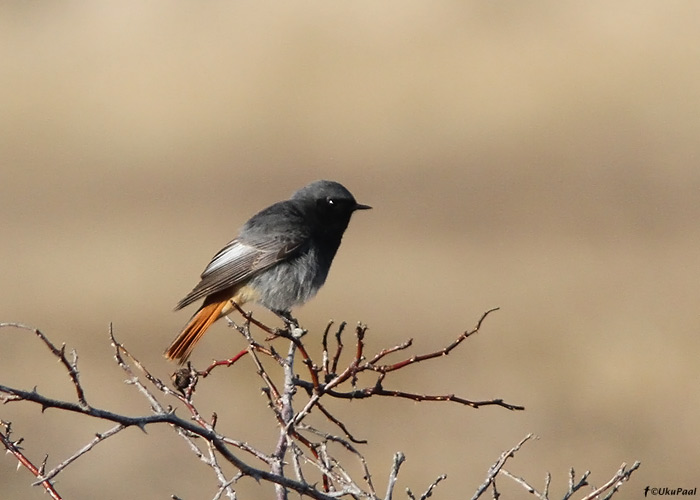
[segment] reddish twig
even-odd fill
[[[330,320],[327,324],[322,337],[322,361],[323,371],[326,377],[328,377],[330,371],[328,345],[328,335],[331,328],[333,324],[333,320]]]
[[[357,341],[356,344],[355,363],[359,365],[359,364],[364,358],[364,336],[367,329],[367,325],[358,324],[356,328],[356,337]]]
[[[331,366],[331,371],[327,374],[329,375],[333,374],[337,372],[337,368],[342,351],[344,346],[342,342],[342,334],[347,324],[346,322],[341,322],[337,331],[335,335],[337,346],[336,352],[333,358]]]
[[[0,432],[0,441],[9,453],[15,456],[19,463],[31,472],[35,477],[40,478],[43,476],[43,470],[45,466],[45,462],[40,468],[34,465],[29,458],[24,455],[19,446],[21,439],[16,442],[13,442],[10,437],[11,431],[11,424],[8,422],[4,422],[0,421],[0,424],[6,428],[5,433]],[[39,483],[54,500],[62,500],[62,498],[55,489],[51,481],[46,478]]]
[[[473,401],[458,397],[453,394],[445,395],[423,395],[399,391],[385,390],[380,386],[376,386],[367,392],[368,397],[372,395],[396,397],[412,400],[418,402],[425,401],[448,402],[454,402],[475,408],[479,408],[483,406],[500,406],[509,410],[525,410],[524,406],[516,405],[504,402],[502,399],[497,399],[481,401]]]
[[[363,439],[363,440],[356,439],[349,431],[343,422],[342,422],[332,415],[321,403],[317,403],[316,406],[329,420],[340,428],[349,440],[357,444],[365,444],[369,441]]]
[[[398,351],[406,349],[412,345],[414,340],[411,338],[406,341],[393,347],[384,349],[375,355],[372,359],[368,361],[367,365],[372,365],[376,364],[379,360],[388,355]]]
[[[292,430],[290,433],[291,436],[295,438],[305,446],[307,447],[317,461],[321,459],[317,450],[317,445],[313,443],[306,438],[300,434],[296,430]],[[323,473],[322,475],[323,489],[324,492],[330,492],[330,479],[327,474]]]
[[[248,349],[257,369],[257,374],[260,376],[267,386],[268,391],[267,394],[273,409],[274,409],[277,416],[281,424],[283,421],[277,409],[280,404],[281,393],[280,392],[265,369],[257,354],[255,349],[251,347]]]
[[[315,387],[319,387],[318,373],[320,369],[316,367],[300,339],[287,329],[288,330],[281,330],[272,328],[253,318],[252,313],[244,311],[239,305],[234,302],[231,302],[234,306],[242,315],[245,319],[263,330],[273,336],[268,339],[269,340],[280,337],[284,338],[293,342],[302,355],[303,361],[307,367]]]
[[[315,364],[309,355],[304,345],[298,337],[286,331],[278,331],[278,337],[281,337],[291,341],[295,346],[297,350],[301,353],[303,362],[309,371],[314,388],[316,390],[318,389],[320,384],[318,376],[319,369]]]
[[[245,320],[253,324],[264,331],[271,335],[277,335],[277,330],[268,326],[254,318],[251,312],[247,312],[240,307],[236,302],[232,301],[231,302],[235,309],[239,311]]]
[[[323,388],[323,393],[335,398],[342,399],[365,399],[374,396],[385,396],[409,399],[418,402],[426,401],[445,402],[453,402],[474,408],[478,408],[484,406],[499,406],[509,410],[520,411],[525,410],[524,406],[511,404],[499,399],[477,401],[469,400],[451,394],[443,395],[429,395],[382,389],[381,380],[375,386],[349,391],[341,391]],[[301,387],[310,392],[312,388],[311,384],[305,381],[297,380],[296,384]]]
[[[223,366],[230,367],[249,352],[248,349],[242,349],[238,354],[233,357],[228,359],[215,361],[211,364],[205,369],[196,373],[200,376],[206,377],[210,374],[213,369],[219,366]]]
[[[479,331],[483,322],[489,314],[500,308],[492,308],[482,315],[474,329],[466,331],[460,335],[457,339],[447,346],[443,348],[433,352],[421,355],[415,355],[403,361],[390,365],[376,366],[372,363],[368,363],[368,369],[382,373],[385,373],[403,368],[408,365],[448,355],[451,351],[468,338]],[[403,345],[397,346],[394,351],[404,348]],[[383,357],[380,352],[379,358]],[[410,346],[411,339],[408,343]]]
[[[356,343],[356,351],[354,365],[357,366],[364,360],[364,350],[365,346],[364,341],[364,337],[367,330],[367,326],[360,323],[356,326],[356,330],[355,330],[357,342]],[[352,385],[354,388],[357,384],[357,375],[358,371],[352,371],[351,376]]]

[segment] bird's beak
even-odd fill
[[[354,210],[363,210],[372,209],[372,207],[368,205],[360,204],[356,204],[354,208]]]

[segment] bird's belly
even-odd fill
[[[257,302],[270,309],[280,311],[289,311],[294,307],[304,303],[313,297],[324,283],[327,277],[329,265],[324,265],[313,252],[308,252],[294,258],[271,267],[252,279],[249,285],[255,289],[258,295]]]

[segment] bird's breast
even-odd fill
[[[269,309],[287,311],[306,302],[314,296],[324,283],[328,274],[332,260],[329,256],[312,245],[297,254],[265,270],[251,280],[249,286],[253,287],[258,295],[257,301]]]

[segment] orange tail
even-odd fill
[[[226,314],[231,307],[229,299],[224,300],[212,301],[206,300],[202,306],[192,317],[183,330],[164,353],[165,357],[172,360],[177,360],[180,364],[184,363],[191,353],[196,344],[201,338],[209,327],[224,314]]]

